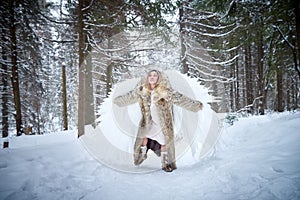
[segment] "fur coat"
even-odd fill
[[[157,85],[152,91],[152,95],[154,95],[153,100],[158,109],[158,113],[160,121],[160,126],[162,127],[162,131],[165,137],[166,145],[166,150],[168,154],[168,159],[167,163],[172,169],[176,169],[175,153],[174,136],[173,113],[173,104],[177,105],[183,108],[191,111],[196,112],[202,109],[203,105],[200,101],[195,100],[191,99],[180,93],[172,89],[170,85],[169,81],[167,77],[164,73],[160,73]],[[147,85],[148,81],[147,77],[143,78],[133,90],[124,95],[115,98],[113,102],[119,106],[124,106],[132,104],[138,102],[141,109],[142,117],[139,124],[139,127],[134,147],[134,164],[137,165],[141,164],[139,161],[140,148],[142,144],[143,139],[147,134],[151,127],[152,122],[150,110],[151,98],[151,91]]]

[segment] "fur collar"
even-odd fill
[[[159,72],[159,76],[158,85],[152,90],[151,90],[147,87],[148,83],[148,78],[147,76],[142,79],[139,85],[141,95],[145,97],[150,97],[152,92],[153,98],[153,100],[156,102],[161,99],[165,99],[166,100],[169,98],[170,94],[169,92],[171,88],[170,83],[166,74],[162,72]]]

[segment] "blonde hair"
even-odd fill
[[[155,89],[159,84],[160,79],[161,77],[161,73],[157,70],[154,69],[150,70],[147,74],[146,81],[146,85],[149,90],[151,88],[149,82],[148,83],[148,78],[152,72],[157,72],[155,73],[159,76],[158,77],[157,81],[154,87]]]

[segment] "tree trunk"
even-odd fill
[[[239,66],[239,59],[237,58],[235,62],[236,63],[235,65],[235,69],[236,89],[235,100],[236,106],[236,110],[240,110],[241,109],[240,94],[240,81]],[[235,52],[235,54],[236,56],[238,52],[237,51],[233,51]]]
[[[295,110],[299,108],[298,106],[299,104],[298,105],[299,98],[299,94],[298,96],[299,91],[298,87],[299,83],[299,80],[296,79],[294,84],[293,91],[294,96],[293,101],[294,99],[293,105],[293,109]]]
[[[253,82],[252,77],[251,60],[251,49],[250,44],[246,44],[245,49],[245,67],[246,89],[246,102],[247,106],[252,104],[253,103],[252,84],[253,86],[252,80]],[[251,114],[253,111],[253,109],[251,109]]]
[[[290,79],[286,79],[286,108],[289,112],[291,109],[291,97],[290,93],[291,95],[290,90],[291,83]]]
[[[300,58],[300,4],[299,0],[293,0],[294,4],[294,11],[296,23],[295,22],[296,26],[296,31],[297,41],[298,57],[298,61]],[[295,70],[297,71],[299,79],[300,77],[300,70],[297,64],[297,61],[295,67],[296,69]]]
[[[259,104],[258,111],[260,115],[264,115],[265,106],[264,101],[265,103],[264,84],[265,86],[264,76],[265,78],[264,74],[263,65],[264,67],[263,59],[264,55],[263,46],[263,36],[261,32],[259,31],[257,33],[258,37],[257,50],[258,48],[257,57],[257,64],[258,70],[257,68],[258,76],[258,97],[263,97],[258,100],[259,102]],[[260,24],[259,27],[263,27],[263,23],[257,23]],[[261,29],[257,29],[259,30]]]
[[[40,126],[41,122],[41,118],[40,114],[41,112],[41,108],[40,101],[37,101],[36,105],[37,117],[37,121],[36,119],[37,123],[37,134],[40,135],[41,133],[41,124]]]
[[[111,91],[112,83],[113,79],[112,81],[112,76],[113,64],[111,60],[109,60],[107,64],[106,73],[105,71],[106,81],[105,79],[106,83],[106,97],[108,97],[108,96]],[[108,40],[108,49],[112,49],[113,48],[111,44],[110,37]]]
[[[1,70],[2,84],[2,97],[1,95],[2,101],[2,138],[8,137],[8,127],[9,129],[8,116],[9,112],[8,111],[8,89],[9,85],[7,71],[8,73],[8,67],[6,63],[7,63],[6,49],[3,45],[1,55],[2,53],[2,60],[4,61],[1,66],[2,72]],[[9,145],[8,141],[4,141],[3,146],[3,148],[7,148]],[[3,32],[2,35],[2,41],[6,41],[4,34]]]
[[[94,98],[93,91],[93,86],[92,67],[92,48],[90,44],[88,44],[86,59],[87,65],[86,65],[85,84],[85,91],[86,95],[85,100],[85,125],[92,124],[94,124],[95,120]]]
[[[283,70],[281,68],[277,68],[276,73],[277,71],[277,110],[278,112],[282,112],[284,111],[283,98]]]
[[[13,89],[14,99],[15,115],[17,136],[23,135],[22,134],[23,130],[22,129],[22,125],[21,104],[20,98],[19,83],[18,71],[17,60],[17,47],[16,30],[15,23],[16,25],[15,16],[14,6],[14,2],[15,1],[11,0],[9,5],[10,7],[9,12],[10,10],[10,34],[11,42],[10,40],[11,46],[11,59],[12,71],[11,80]]]
[[[187,51],[185,44],[185,37],[184,39],[185,30],[184,32],[185,25],[183,17],[184,15],[183,2],[181,2],[181,4],[179,8],[179,31],[180,37],[181,51],[180,60],[182,68],[182,73],[187,74],[189,69],[187,63],[186,51]]]
[[[108,65],[106,71],[106,97],[108,97],[110,92],[111,92],[112,82],[112,70],[113,68],[112,63],[108,63]]]
[[[230,111],[233,112],[235,111],[235,94],[234,96],[235,90],[235,81],[234,81],[230,83]],[[230,77],[234,77],[234,70],[235,66],[232,66],[230,70]]]
[[[83,6],[84,0],[79,0],[78,7],[78,45],[79,65],[79,75],[78,98],[78,137],[84,135],[85,115],[85,73],[84,54],[84,49],[85,43],[84,38],[84,31],[83,10]]]
[[[240,83],[242,84],[242,101],[241,108],[245,107],[247,105],[246,90],[246,71],[244,66],[243,68],[241,68],[242,73],[241,71],[241,73],[242,75],[240,79]],[[244,62],[245,63],[245,60],[243,60]],[[245,64],[243,65],[245,66]]]
[[[62,64],[62,93],[63,109],[63,130],[68,130],[68,125],[67,108],[67,97],[66,80],[66,73],[65,64]]]

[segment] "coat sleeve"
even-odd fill
[[[139,97],[139,96],[136,90],[138,89],[136,88],[133,90],[132,90],[129,92],[123,95],[116,97],[113,101],[116,105],[120,106],[120,107],[129,105],[137,102]]]
[[[192,99],[176,91],[173,91],[172,94],[172,100],[174,104],[179,106],[183,108],[193,112],[198,112],[196,111],[202,110],[203,106],[203,103],[201,101],[195,100]]]

